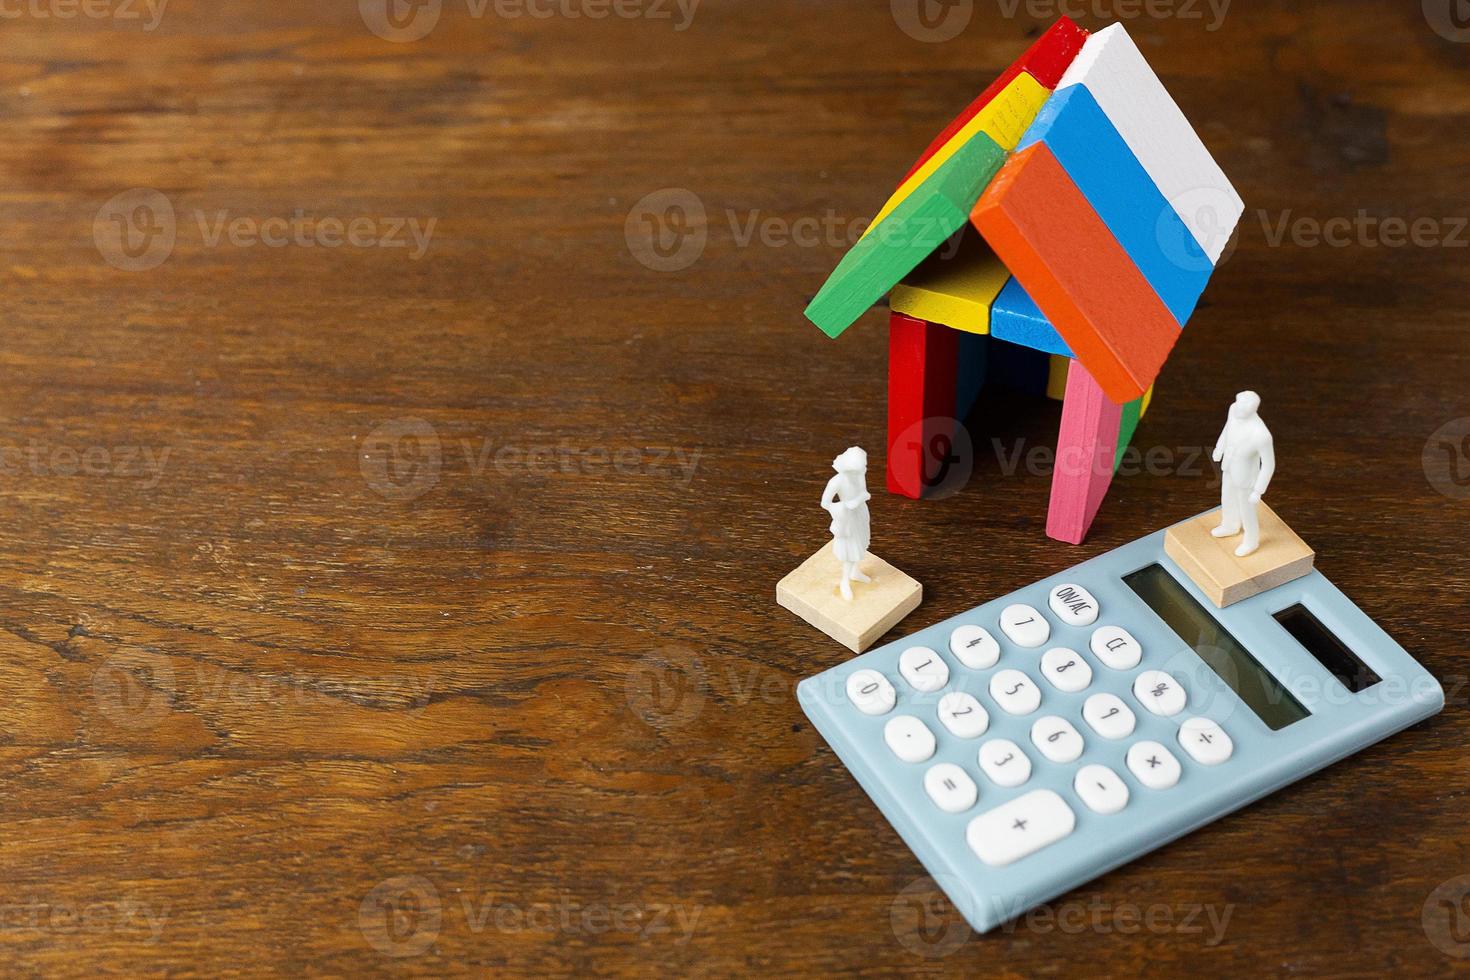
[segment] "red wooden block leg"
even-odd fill
[[[1097,382],[1077,360],[1069,366],[1047,526],[1048,537],[1079,545],[1085,538],[1112,481],[1123,408],[1109,399]]]
[[[927,489],[943,476],[932,471],[948,457],[954,433],[958,345],[958,333],[952,329],[894,312],[890,320],[887,484],[889,491],[919,500]]]

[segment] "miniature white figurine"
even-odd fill
[[[1213,452],[1213,460],[1222,464],[1222,499],[1221,524],[1210,532],[1219,539],[1244,531],[1244,539],[1234,552],[1237,557],[1247,557],[1259,548],[1258,507],[1273,477],[1276,464],[1271,433],[1259,415],[1260,397],[1254,392],[1246,391],[1238,394],[1229,412],[1229,417]]]
[[[833,552],[842,565],[841,592],[844,600],[853,600],[852,581],[866,583],[872,580],[858,569],[870,544],[870,516],[867,502],[872,498],[866,487],[867,455],[863,449],[853,446],[836,458],[832,464],[837,473],[828,483],[822,496],[822,507],[832,515],[830,530],[834,537]]]

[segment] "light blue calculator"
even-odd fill
[[[1166,553],[1161,531],[802,681],[797,697],[815,726],[968,922],[981,933],[1441,710],[1445,699],[1439,682],[1318,571],[1218,610]]]

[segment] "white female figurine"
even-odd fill
[[[1257,413],[1262,399],[1255,393],[1247,390],[1238,394],[1229,412],[1229,417],[1213,452],[1213,460],[1222,464],[1222,499],[1221,522],[1211,533],[1217,538],[1229,537],[1244,530],[1244,539],[1234,552],[1237,557],[1247,557],[1259,548],[1258,506],[1272,479],[1276,467],[1272,435]]]
[[[834,537],[833,552],[842,566],[841,592],[844,600],[853,600],[852,581],[866,583],[872,580],[858,569],[870,544],[870,517],[867,503],[871,498],[866,487],[867,455],[863,449],[853,446],[836,458],[832,464],[836,474],[828,483],[822,497],[822,507],[832,515],[830,530]]]

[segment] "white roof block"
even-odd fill
[[[1079,84],[1085,86],[1212,261],[1217,263],[1244,211],[1243,201],[1121,24],[1115,24],[1088,37],[1082,49],[1060,81],[1057,91]]]

